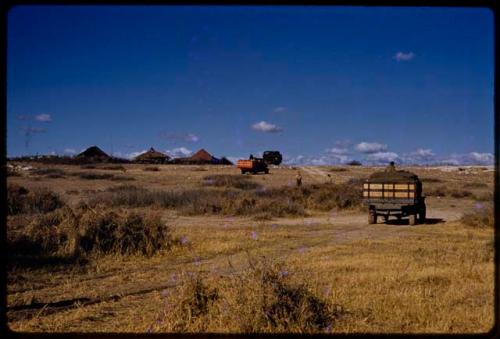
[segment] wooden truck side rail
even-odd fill
[[[422,191],[421,182],[417,180],[410,180],[406,182],[377,181],[373,182],[368,181],[363,184],[363,200],[365,205],[369,207],[369,215],[368,222],[371,224],[376,223],[378,215],[382,216],[387,220],[389,216],[394,215],[399,219],[404,216],[408,216],[410,225],[416,224],[417,214],[420,221],[424,221],[426,212],[425,201],[425,197],[421,196]]]
[[[363,184],[363,198],[368,201],[372,200],[404,200],[413,201],[417,198],[416,183],[375,183],[367,182]]]

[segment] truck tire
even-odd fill
[[[242,169],[241,170],[241,174],[245,174],[246,172],[246,170]]]
[[[372,209],[370,209],[368,215],[368,224],[376,224],[377,222],[377,216],[376,212]]]
[[[410,214],[409,217],[409,225],[413,225],[412,226],[416,224],[416,214]]]
[[[421,209],[419,215],[419,223],[420,223],[424,224],[426,221],[426,209],[425,204]]]
[[[269,169],[266,168],[264,172],[266,173],[264,174],[269,174]]]

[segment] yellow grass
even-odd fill
[[[171,210],[156,209],[181,243],[170,250],[163,250],[150,257],[110,255],[92,259],[85,265],[58,264],[54,266],[27,267],[9,262],[7,294],[9,327],[16,331],[143,332],[170,331],[173,323],[184,313],[176,310],[189,290],[185,278],[189,272],[199,275],[209,290],[216,289],[219,296],[203,316],[194,317],[182,327],[185,331],[232,332],[249,331],[268,332],[304,330],[297,321],[288,327],[274,327],[256,320],[250,328],[248,315],[259,311],[257,302],[263,293],[256,281],[248,276],[249,261],[264,257],[275,263],[281,263],[289,275],[287,284],[291,289],[304,283],[311,294],[333,307],[332,326],[317,331],[339,333],[485,333],[493,327],[494,283],[494,262],[493,229],[489,227],[473,228],[459,221],[463,213],[474,209],[474,197],[455,198],[448,196],[427,198],[428,217],[436,222],[414,226],[391,224],[367,225],[365,212],[354,209],[325,212],[309,211],[311,216],[257,221],[251,216],[206,215],[186,216]],[[202,187],[206,175],[237,174],[237,169],[230,167],[207,167],[207,171],[196,170],[196,166],[180,167],[159,166],[161,171],[143,171],[144,166],[126,165],[126,176],[135,177],[133,183],[149,189],[178,189]],[[57,192],[71,205],[92,197],[86,190],[104,190],[121,184],[110,180],[84,180],[74,176],[36,180],[30,174],[8,179],[29,188],[46,186]],[[423,185],[424,189],[445,184],[457,190],[465,183],[484,182],[488,186],[469,184],[474,195],[492,192],[492,173],[479,171],[474,175],[449,174],[435,169],[421,168],[416,170],[417,175],[441,180]],[[303,182],[327,182],[331,177],[336,184],[368,175],[374,169],[346,167],[346,171],[326,171],[332,177],[312,175],[302,170]],[[271,168],[271,175],[250,176],[250,180],[264,187],[280,187],[293,180],[296,170]],[[53,166],[63,168],[66,173],[90,171],[101,173],[105,171],[82,169],[77,166]],[[56,307],[61,301],[68,302],[68,306]],[[165,309],[167,300],[173,307]],[[66,194],[67,189],[79,192]]]

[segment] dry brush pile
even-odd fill
[[[8,225],[7,239],[10,257],[31,257],[36,258],[45,257],[70,258],[75,259],[112,253],[124,255],[134,254],[151,255],[160,250],[169,248],[177,242],[172,235],[170,229],[162,221],[159,213],[152,211],[147,211],[142,213],[118,209],[95,209],[84,203],[74,208],[65,205],[56,194],[45,189],[30,191],[20,186],[8,185],[8,211],[11,216]]]
[[[167,295],[156,322],[151,326],[150,331],[161,332],[227,332],[256,333],[285,332],[306,333],[329,332],[342,312],[342,308],[317,295],[309,284],[293,279],[290,271],[284,268],[282,264],[271,263],[266,259],[252,262],[246,270],[238,272],[209,281],[199,273],[183,273],[180,278],[180,284],[176,291]]]

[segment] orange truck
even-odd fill
[[[255,174],[259,172],[263,172],[268,175],[269,171],[267,164],[263,161],[265,160],[258,158],[252,158],[254,159],[244,160],[238,160],[237,162],[237,166],[241,171],[242,175],[248,172],[254,174]]]

